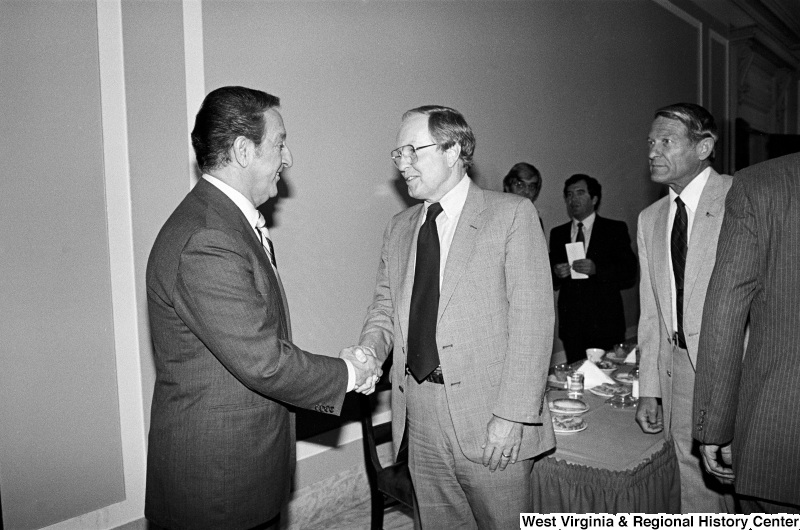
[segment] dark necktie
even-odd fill
[[[423,380],[440,365],[436,340],[436,324],[439,300],[440,248],[437,226],[435,219],[443,211],[440,203],[434,203],[429,206],[425,221],[421,227],[418,235],[414,281],[410,306],[408,341],[408,355],[407,362],[409,370],[419,383]]]
[[[265,228],[266,224],[265,219],[259,211],[259,217],[256,226],[260,241],[266,251],[274,268],[277,269],[274,247],[272,241],[265,233]]]
[[[676,210],[671,235],[671,257],[675,282],[676,292],[676,308],[678,340],[678,345],[683,348],[686,347],[683,323],[684,276],[687,251],[687,228],[688,224],[685,206],[680,197],[675,198]]]
[[[576,237],[576,242],[579,242],[585,245],[585,238],[583,230],[583,225],[582,221],[577,224],[578,229]]]

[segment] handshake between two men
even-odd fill
[[[361,346],[351,346],[341,350],[339,357],[350,361],[355,371],[355,391],[361,393],[368,395],[374,392],[376,383],[380,378],[382,374],[382,363],[377,357],[376,353],[372,348]]]

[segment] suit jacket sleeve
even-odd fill
[[[608,251],[600,253],[595,262],[596,271],[595,278],[600,283],[607,284],[616,290],[622,290],[632,287],[636,280],[637,272],[636,257],[631,248],[631,242],[627,225],[623,222],[597,218],[607,230],[604,240],[604,244],[608,245]],[[592,243],[590,240],[590,252]]]
[[[389,256],[391,235],[394,222],[390,222],[385,229],[383,242],[377,276],[376,287],[372,302],[368,308],[359,343],[364,346],[372,347],[381,362],[385,361],[388,356],[392,351],[393,345],[394,306],[389,277]]]
[[[550,269],[547,248],[543,233],[538,225],[535,209],[529,201],[521,201],[516,210],[511,228],[507,236],[505,259],[506,293],[508,301],[508,344],[500,387],[493,414],[505,419],[522,423],[540,423],[548,369],[551,355],[555,317]],[[539,407],[531,407],[530,403],[537,403]]]
[[[661,397],[661,393],[657,363],[658,359],[660,336],[659,332],[660,318],[656,301],[657,297],[650,273],[650,259],[648,242],[648,237],[652,238],[652,224],[646,218],[646,211],[639,215],[637,231],[637,242],[641,275],[639,287],[640,315],[638,326],[638,342],[641,353],[639,377],[640,383],[640,395],[644,397]]]
[[[745,329],[753,298],[760,288],[759,271],[759,244],[755,217],[752,205],[741,182],[735,179],[726,199],[725,215],[720,233],[715,267],[709,284],[703,316],[697,359],[697,367],[694,402],[694,437],[703,443],[724,444],[733,438],[744,347]]]
[[[346,365],[341,359],[315,355],[302,350],[287,340],[280,338],[281,300],[270,300],[260,293],[256,284],[253,261],[243,243],[222,230],[204,229],[193,234],[182,251],[173,300],[177,312],[191,330],[226,368],[235,377],[251,390],[280,401],[301,407],[337,414],[341,411],[348,379]]]
[[[563,280],[556,276],[554,270],[555,264],[567,263],[566,249],[565,244],[569,242],[569,225],[563,225],[552,229],[550,235],[550,246],[549,263],[552,283],[555,290],[559,289]],[[566,226],[566,240],[564,236],[565,231],[564,228]]]

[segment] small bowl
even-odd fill
[[[587,348],[586,351],[587,358],[594,363],[600,362],[605,354],[605,350],[601,348]]]

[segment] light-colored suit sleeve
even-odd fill
[[[647,210],[639,214],[637,229],[637,243],[641,275],[639,287],[640,315],[638,326],[638,344],[641,353],[639,371],[640,395],[644,397],[661,397],[658,368],[659,343],[660,337],[659,333],[660,319],[657,303],[657,294],[651,278],[650,251],[653,237],[659,237],[652,233],[654,223],[648,217]]]
[[[507,235],[505,251],[505,279],[508,304],[508,343],[500,386],[493,414],[504,419],[522,423],[541,423],[543,403],[552,345],[555,316],[552,292],[552,285],[546,241],[538,223],[538,216],[534,207],[529,201],[521,201],[515,213],[511,229]]]
[[[394,326],[395,310],[392,290],[390,285],[389,272],[390,239],[394,223],[390,222],[385,229],[373,300],[368,308],[359,343],[360,345],[373,348],[381,362],[385,361],[392,351],[394,340]]]

